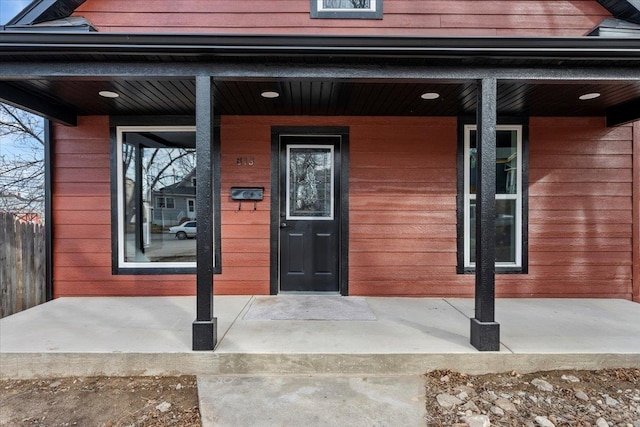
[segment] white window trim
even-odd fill
[[[317,221],[325,220],[329,221],[334,219],[335,190],[334,175],[335,154],[333,145],[296,144],[287,145],[286,154],[286,164],[287,170],[285,171],[286,175],[286,220]],[[326,217],[290,216],[291,199],[290,194],[290,173],[289,169],[291,148],[314,148],[329,149],[331,157],[331,170],[330,174],[331,180],[331,198],[330,207],[331,215]]]
[[[196,262],[138,262],[125,260],[125,237],[123,220],[124,204],[123,195],[121,190],[123,187],[123,159],[122,154],[123,134],[129,132],[170,131],[174,131],[195,132],[195,126],[118,126],[116,129],[116,139],[117,147],[116,151],[117,195],[117,214],[118,222],[117,227],[118,267],[122,269],[148,269],[171,268],[196,268]],[[214,266],[215,268],[215,250],[214,252]]]
[[[522,268],[522,262],[522,160],[523,156],[522,145],[522,139],[523,125],[497,125],[496,131],[516,131],[517,153],[517,173],[516,194],[496,194],[496,200],[516,200],[516,226],[515,237],[516,241],[515,256],[515,262],[495,262],[496,267],[501,267]],[[471,255],[470,250],[471,246],[470,231],[470,209],[471,201],[476,199],[476,194],[470,194],[470,167],[469,163],[470,155],[470,135],[472,130],[477,130],[477,125],[464,125],[464,237],[464,268],[475,268],[475,262],[471,263]]]
[[[312,19],[383,19],[383,0],[371,0],[369,8],[325,8],[322,0],[310,0],[310,15]]]
[[[357,9],[353,8],[324,8],[324,0],[317,0],[317,12],[339,12],[337,13],[345,12],[376,12],[377,0],[370,0],[370,8],[361,8]]]

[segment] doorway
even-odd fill
[[[272,294],[284,292],[329,293],[347,294],[346,277],[346,193],[346,179],[345,162],[346,132],[340,132],[307,128],[287,131],[274,132],[274,171],[272,177],[277,183],[272,202],[272,227],[277,230],[271,236],[275,238],[275,257],[272,251],[272,269],[276,270],[272,278]]]

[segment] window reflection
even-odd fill
[[[496,133],[496,194],[517,194],[517,133],[513,131],[502,131],[498,130]],[[469,190],[471,194],[476,194],[477,150],[477,132],[473,129],[470,134],[469,164],[470,166],[470,181]]]
[[[196,262],[195,221],[195,202],[196,198],[195,177],[196,170],[195,137],[193,131],[139,131],[137,132],[123,132],[121,137],[122,179],[121,197],[123,209],[121,213],[124,242],[123,246],[124,263],[159,263]]]
[[[288,208],[288,219],[321,218],[333,219],[333,181],[332,177],[333,169],[332,153],[334,147],[312,147],[288,145],[289,169],[287,179],[287,183],[289,191]]]
[[[516,200],[496,200],[496,262],[501,263],[516,263]],[[472,263],[476,263],[476,201],[472,199],[470,207],[470,259]]]
[[[325,9],[371,9],[370,0],[322,0],[322,8]]]

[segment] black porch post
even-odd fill
[[[196,185],[197,249],[197,270],[196,274],[197,284],[197,315],[193,325],[192,346],[193,350],[213,350],[217,341],[217,320],[213,315],[213,262],[214,258],[213,235],[214,226],[213,215],[213,176],[212,172],[213,156],[214,118],[213,99],[210,76],[196,76],[196,103],[195,107],[196,129]]]
[[[471,318],[470,343],[480,351],[499,351],[500,343],[499,324],[495,322],[495,230],[496,204],[495,200],[496,190],[496,166],[497,82],[495,78],[485,78],[480,81],[477,106],[477,171],[476,202],[476,267],[475,290],[475,318]]]

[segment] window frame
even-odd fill
[[[335,217],[335,193],[334,166],[335,154],[334,145],[295,144],[287,144],[286,149],[286,163],[287,167],[286,178],[286,198],[285,202],[286,208],[286,220],[307,221],[333,221]],[[326,216],[297,216],[291,214],[291,175],[290,177],[291,154],[292,148],[299,149],[327,149],[331,159],[330,182],[330,188],[331,192],[330,199],[330,215]]]
[[[174,197],[164,196],[160,196],[156,198],[156,203],[157,201],[155,208],[175,209],[175,199]],[[159,204],[160,200],[164,201],[161,205],[160,202]],[[171,201],[170,203],[168,202]]]
[[[368,9],[324,9],[322,5],[324,0],[310,0],[310,16],[314,19],[383,19],[383,0],[371,0],[372,7]]]
[[[495,262],[496,273],[515,273],[524,274],[528,273],[528,163],[529,159],[528,150],[528,118],[509,118],[499,120],[496,131],[513,130],[517,131],[518,167],[517,191],[515,195],[507,194],[496,194],[496,200],[516,200],[516,226],[520,232],[516,231],[516,259],[515,263]],[[472,274],[476,271],[475,263],[471,263],[470,246],[471,248],[470,221],[471,201],[476,198],[469,192],[470,180],[469,154],[471,130],[477,130],[474,118],[460,118],[458,126],[458,156],[457,167],[458,171],[457,198],[457,228],[458,232],[457,245],[457,273],[462,274]]]
[[[185,131],[196,132],[196,128],[193,124],[193,119],[185,116],[157,116],[144,120],[145,124],[139,124],[142,119],[134,117],[111,117],[110,122],[111,160],[111,208],[112,274],[117,275],[125,274],[140,275],[185,274],[195,274],[197,270],[197,261],[189,262],[158,262],[154,263],[124,262],[124,226],[121,214],[124,208],[123,196],[121,192],[123,167],[122,158],[122,134],[126,132],[147,131]],[[214,234],[213,238],[214,248],[214,257],[212,264],[214,274],[221,274],[221,222],[220,215],[221,211],[220,192],[220,129],[217,125],[214,130],[213,148],[214,152],[212,168],[213,180],[213,208]],[[168,120],[177,124],[170,126],[164,125]]]

